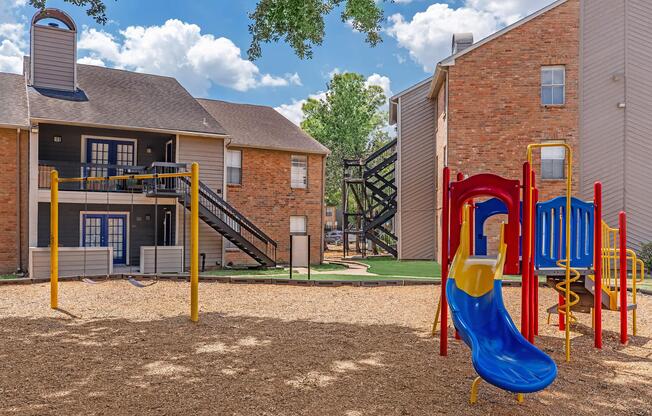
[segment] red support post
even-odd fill
[[[470,206],[469,213],[469,242],[470,254],[473,255],[474,253],[474,241],[475,237],[474,222],[474,213],[475,207],[473,199],[472,199],[468,201]]]
[[[442,212],[441,249],[442,255],[441,274],[441,296],[440,301],[441,307],[440,314],[440,356],[447,356],[448,336],[448,307],[446,295],[446,287],[449,268],[449,219],[450,221],[449,203],[450,169],[444,166],[443,173],[443,180],[442,187],[443,191],[442,206]]]
[[[522,285],[521,325],[521,333],[525,338],[529,340],[529,327],[530,297],[529,290],[531,285],[529,276],[530,268],[530,253],[531,243],[530,239],[531,231],[530,221],[531,207],[530,195],[531,179],[531,170],[529,162],[523,163],[523,226],[521,227],[522,233],[522,259],[521,263]]]
[[[624,211],[619,212],[619,222],[620,236],[619,253],[620,281],[619,287],[620,293],[620,340],[621,344],[627,344],[627,255],[626,250],[627,250],[626,227],[626,215]]]
[[[535,174],[533,170],[532,174],[533,196],[533,200],[531,214],[531,220],[532,226],[531,233],[532,239],[531,254],[532,252],[531,259],[530,278],[532,282],[531,291],[532,306],[531,311],[531,322],[532,342],[534,342],[534,336],[538,335],[538,322],[539,314],[538,307],[539,309],[538,296],[539,282],[538,277],[535,273],[535,261],[536,251],[535,246],[536,226],[536,208],[538,201],[538,190],[536,187]]]
[[[458,172],[456,176],[456,180],[459,182],[464,180],[465,178],[465,176],[462,171]],[[457,330],[456,328],[454,331],[454,337],[456,340],[460,340],[461,339]],[[471,235],[472,237],[472,234]],[[471,252],[472,254],[472,251]]]
[[[596,348],[602,349],[602,186],[600,182],[595,182],[594,187],[594,343]]]

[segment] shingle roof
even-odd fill
[[[132,128],[152,129],[206,134],[225,135],[226,131],[174,78],[87,65],[77,64],[77,81],[79,88],[84,92],[64,98],[64,94],[28,87],[30,114],[32,118],[71,123]]]
[[[227,131],[232,139],[231,146],[237,146],[294,151],[309,153],[326,154],[331,153],[328,149],[272,108],[267,106],[231,103],[217,100],[196,99]]]
[[[24,75],[4,73],[0,73],[0,97],[2,97],[2,102],[0,106],[0,125],[5,125],[19,127],[29,127],[29,121]]]

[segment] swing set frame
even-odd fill
[[[59,229],[58,225],[59,215],[59,183],[79,183],[124,180],[150,180],[180,178],[190,178],[190,284],[191,288],[190,299],[190,318],[193,323],[198,321],[199,247],[199,164],[195,162],[191,164],[190,172],[184,172],[149,174],[121,175],[102,177],[84,177],[60,178],[56,170],[50,171],[50,190],[51,194],[50,213],[50,303],[51,309],[58,309],[59,252]]]

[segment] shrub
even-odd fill
[[[639,249],[638,257],[644,262],[646,269],[648,273],[652,271],[652,241],[641,246],[640,251]]]

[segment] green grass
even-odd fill
[[[401,261],[390,258],[367,258],[359,261],[370,266],[368,272],[384,276],[428,278],[435,278],[439,279],[441,275],[440,265],[434,261],[429,261],[409,260]]]
[[[205,272],[200,274],[216,276],[251,276],[274,275],[289,275],[288,271],[281,269],[219,269]]]
[[[316,271],[327,271],[342,270],[347,269],[347,267],[343,265],[339,264],[319,264],[321,265],[316,265],[311,267],[311,270]]]
[[[0,280],[16,279],[20,277],[14,274],[7,274],[5,275],[0,275]]]
[[[427,280],[421,277],[409,278],[400,277],[402,278],[396,278],[389,276],[372,276],[356,275],[334,274],[312,274],[310,280],[317,280],[321,281],[326,280],[351,281],[373,281],[396,280]],[[307,280],[308,278],[307,274],[293,274],[292,280]],[[275,279],[287,278],[290,276],[270,276],[270,278]]]

